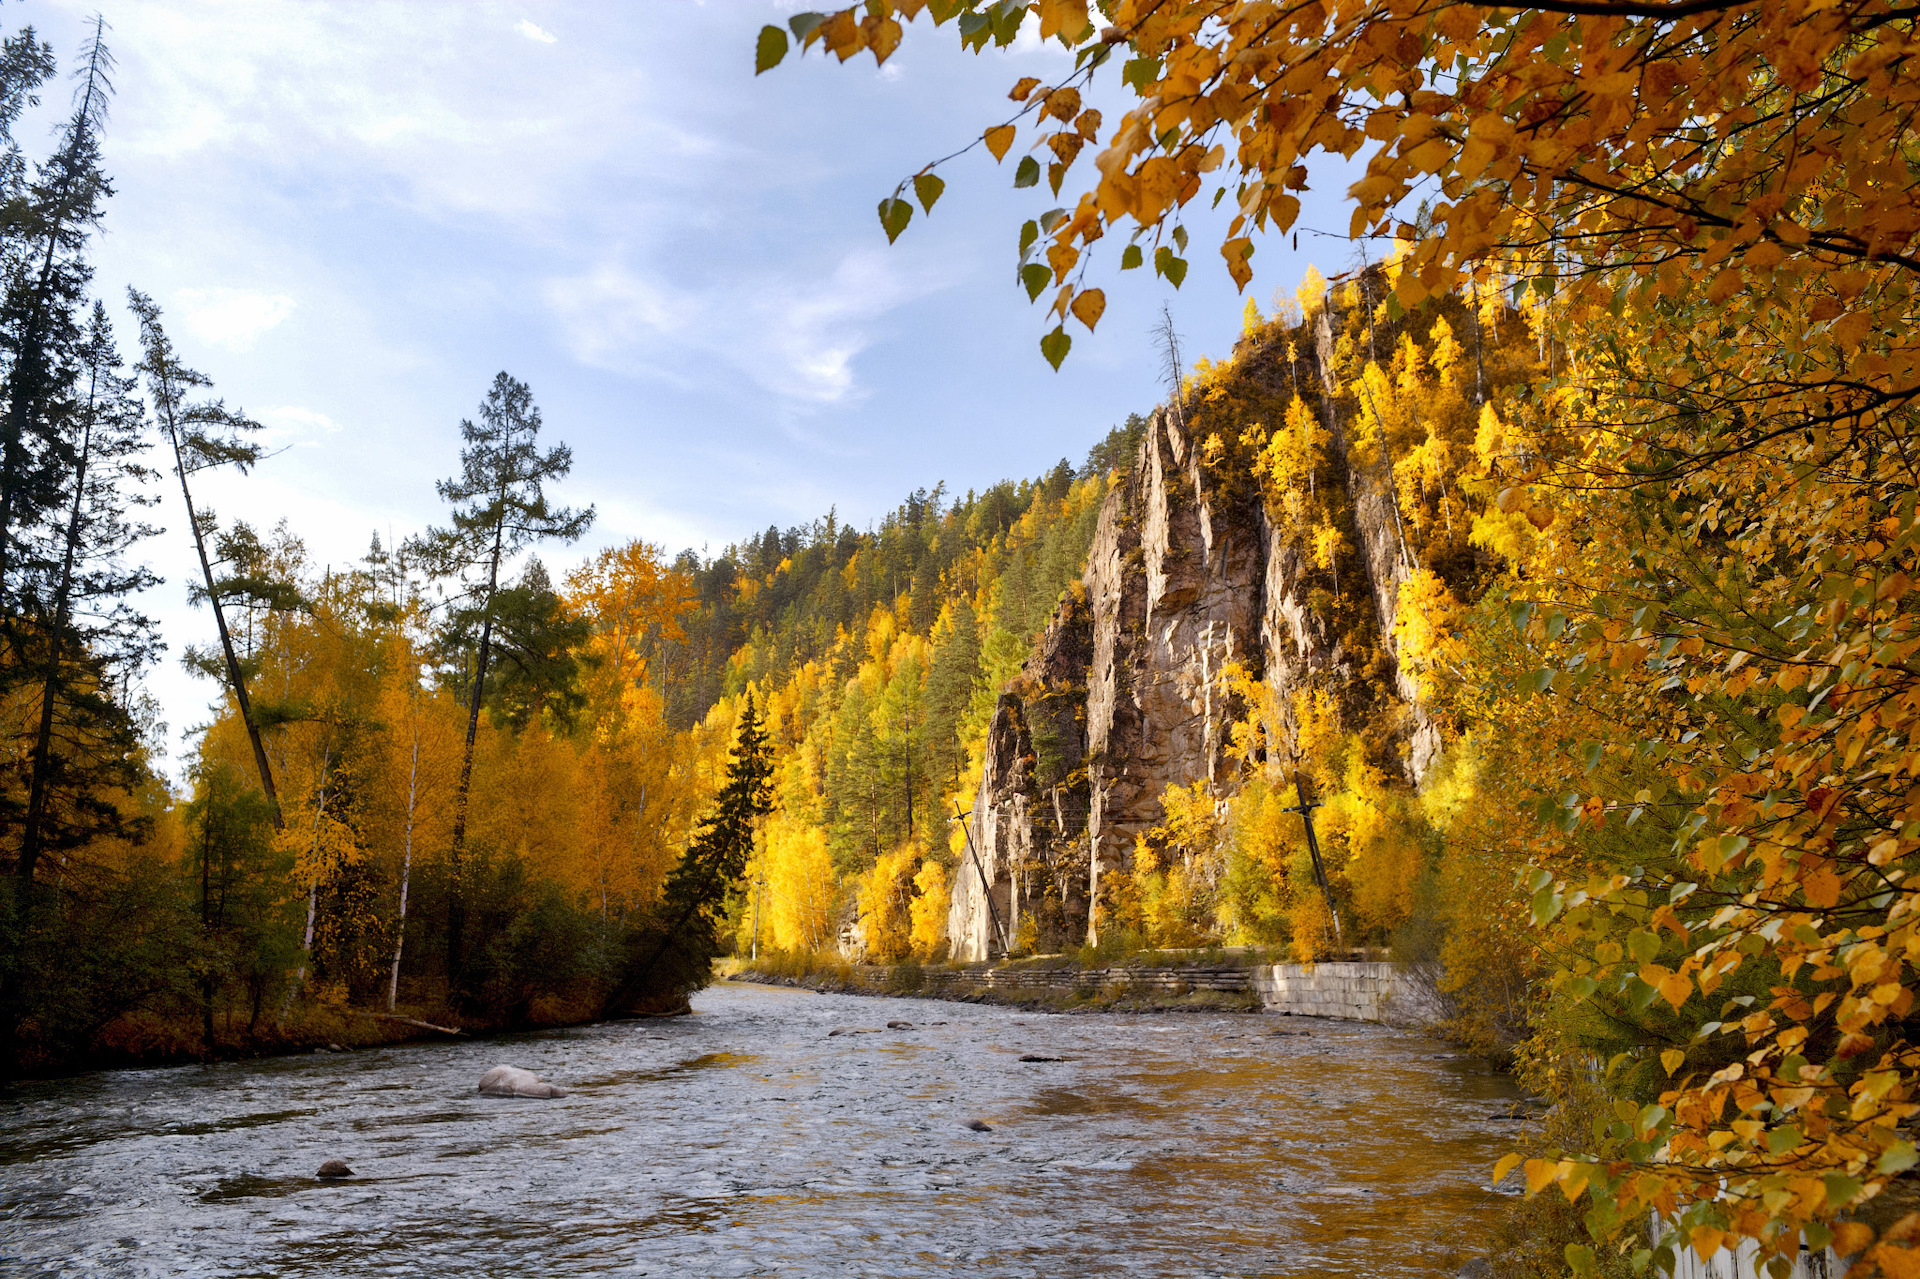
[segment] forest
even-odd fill
[[[1086,606],[1095,539],[1157,474],[1148,463],[1173,421],[1197,486],[1252,513],[1297,585],[1282,641],[1321,654],[1283,686],[1249,663],[1221,669],[1229,768],[1155,795],[1159,818],[1088,891],[1086,929],[1030,914],[1014,953],[1242,946],[1307,964],[1368,944],[1438,972],[1452,1040],[1499,1060],[1555,1103],[1545,1141],[1502,1162],[1526,1178],[1542,1272],[1637,1274],[1749,1240],[1778,1274],[1805,1243],[1913,1275],[1920,1215],[1905,1215],[1920,1097],[1913,870],[1919,850],[1915,432],[1911,16],[1873,3],[1426,9],[1035,1],[1039,34],[1077,53],[1069,81],[1014,85],[1012,116],[978,138],[997,164],[1025,129],[1056,197],[1105,127],[1079,90],[1116,50],[1138,101],[1097,155],[1091,190],[1021,228],[1020,287],[1048,306],[1042,358],[1071,373],[1069,322],[1095,330],[1106,301],[1085,270],[1096,251],[1180,286],[1189,201],[1233,197],[1221,260],[1245,288],[1258,232],[1293,228],[1311,154],[1365,155],[1350,231],[1385,251],[1245,304],[1235,350],[1186,364],[1168,330],[1166,396],[1046,473],[963,494],[922,487],[865,530],[826,515],[703,554],[642,542],[570,559],[596,512],[560,503],[573,456],[543,431],[532,389],[504,371],[487,387],[438,488],[446,520],[317,571],[295,527],[252,528],[195,504],[197,475],[260,464],[259,429],[183,361],[153,300],[129,290],[129,364],[88,265],[108,200],[103,36],[53,150],[0,172],[0,703],[10,744],[0,785],[0,1027],[8,1069],[246,1054],[444,1025],[500,1030],[678,1011],[718,954],[845,955],[905,966],[951,959],[950,914],[995,715],[1046,687],[1034,656]],[[168,527],[195,547],[208,640],[180,652],[220,698],[178,788],[158,774],[142,677],[162,651],[137,603],[163,491]],[[763,31],[756,70],[809,51],[885,62],[922,12],[977,52],[1013,43],[1029,5],[880,2]],[[0,49],[0,123],[10,127],[57,68],[30,29]],[[891,241],[945,189],[929,164],[879,205]],[[1022,767],[1067,789],[1095,785],[1040,734]],[[1303,837],[1301,771],[1317,781],[1324,863]],[[1664,1243],[1637,1228],[1653,1211],[1679,1227]]]

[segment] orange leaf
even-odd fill
[[[1104,312],[1105,303],[1103,291],[1097,288],[1083,291],[1077,294],[1071,304],[1071,313],[1092,331]]]
[[[1041,83],[1038,77],[1026,76],[1017,81],[1015,86],[1008,95],[1011,100],[1018,102],[1024,102],[1035,87]]]
[[[1015,138],[1016,130],[1014,126],[1009,124],[990,128],[985,131],[983,138],[988,149],[998,162],[1003,158]]]

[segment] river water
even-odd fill
[[[1447,1275],[1475,1251],[1497,1199],[1484,1190],[1489,1168],[1515,1137],[1513,1084],[1430,1040],[1364,1024],[1252,1015],[1044,1015],[991,1007],[723,984],[695,997],[696,1016],[469,1043],[441,1043],[259,1061],[99,1073],[0,1092],[0,1272],[8,1275],[489,1276],[1375,1276]],[[497,1062],[524,1066],[572,1090],[563,1100],[488,1099],[475,1093],[478,1076]],[[327,1183],[312,1175],[326,1158],[346,1159],[356,1176]]]

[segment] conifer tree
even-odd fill
[[[545,538],[574,542],[590,526],[595,511],[548,507],[545,483],[565,477],[571,469],[571,450],[562,443],[542,454],[536,446],[543,421],[526,384],[499,372],[480,408],[479,421],[462,420],[461,475],[437,483],[438,496],[453,507],[449,527],[431,529],[408,546],[437,577],[458,579],[465,585],[463,615],[478,631],[460,777],[456,792],[450,863],[452,875],[448,931],[448,976],[457,1000],[462,982],[465,909],[462,876],[474,750],[491,654],[502,566],[527,546]]]
[[[217,400],[189,400],[193,389],[211,386],[211,380],[180,362],[162,326],[159,310],[150,297],[129,287],[129,306],[139,320],[143,359],[136,367],[145,375],[156,420],[169,441],[208,600],[216,622],[227,679],[247,731],[262,789],[272,810],[276,829],[285,829],[273,776],[249,697],[246,676],[233,642],[224,607],[226,594],[215,577],[206,542],[218,525],[213,513],[195,508],[190,477],[204,470],[231,464],[244,474],[263,457],[263,450],[251,437],[260,430],[260,424]]]
[[[28,797],[16,874],[30,880],[44,850],[70,848],[125,825],[118,806],[100,796],[135,785],[141,770],[138,732],[127,707],[114,695],[118,684],[152,660],[160,646],[148,619],[126,604],[126,597],[160,580],[144,567],[123,565],[120,557],[136,541],[157,531],[127,518],[130,505],[148,504],[137,487],[155,474],[139,461],[148,447],[142,436],[145,415],[133,395],[133,380],[119,375],[120,358],[105,309],[96,301],[81,358],[82,394],[67,495],[68,513],[56,543],[59,558],[44,600],[47,612],[34,620],[27,657],[39,687],[38,715],[28,752]]]
[[[58,534],[48,536],[48,525],[57,527],[73,459],[76,378],[83,358],[85,293],[92,273],[83,252],[111,188],[99,165],[99,133],[105,122],[111,60],[103,40],[104,24],[97,21],[72,113],[63,128],[57,150],[8,204],[9,272],[0,309],[0,531],[0,638],[16,645],[20,618],[36,611],[60,556]],[[51,60],[10,43],[0,63],[0,119],[32,100],[19,86],[36,84],[51,72]],[[3,668],[24,676],[26,664],[12,663]],[[10,73],[21,79],[4,83]]]
[[[634,940],[647,958],[632,967],[607,1004],[610,1011],[621,1011],[650,990],[683,993],[699,988],[707,979],[713,958],[719,951],[719,938],[713,914],[744,873],[753,851],[757,821],[772,811],[771,766],[766,738],[750,689],[741,714],[725,783],[680,862],[668,876],[654,929],[641,931]]]

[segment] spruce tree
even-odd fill
[[[8,184],[5,293],[0,298],[0,642],[17,651],[24,617],[45,611],[45,595],[60,557],[57,528],[74,458],[76,388],[85,340],[86,292],[92,273],[83,253],[112,187],[100,169],[99,134],[105,122],[111,61],[103,40],[104,24],[97,21],[72,113],[62,128],[59,145],[30,183],[20,186],[18,154],[8,138]],[[29,33],[8,43],[0,60],[0,125],[33,100],[31,90],[52,71],[51,61]],[[31,680],[30,664],[16,660],[0,662],[6,678]]]
[[[438,496],[452,506],[450,525],[409,541],[407,550],[440,578],[453,578],[462,585],[463,615],[478,627],[461,770],[457,787],[450,853],[451,884],[448,930],[448,975],[453,999],[463,999],[465,901],[462,877],[473,758],[492,648],[503,564],[540,539],[576,540],[587,530],[595,514],[592,506],[580,511],[549,507],[544,486],[565,477],[571,469],[571,450],[563,443],[543,453],[536,447],[543,420],[527,385],[499,372],[479,410],[479,421],[462,420],[461,475],[437,483]]]
[[[751,690],[747,692],[725,782],[679,863],[669,875],[651,927],[639,930],[630,941],[631,952],[639,957],[608,1001],[607,1011],[618,1014],[641,1002],[658,1003],[661,996],[681,996],[704,985],[720,947],[715,913],[742,876],[752,855],[757,822],[772,810],[771,763],[765,736]]]
[[[117,345],[104,308],[96,301],[81,358],[81,390],[73,464],[68,476],[67,513],[55,544],[59,558],[23,654],[39,688],[39,706],[28,751],[28,796],[16,874],[29,881],[43,852],[74,848],[101,834],[122,832],[125,823],[111,793],[134,788],[143,772],[138,730],[117,690],[156,656],[161,646],[148,619],[129,606],[126,598],[160,580],[143,566],[126,566],[121,557],[135,542],[157,531],[129,518],[130,507],[151,503],[138,490],[155,473],[141,463],[148,446],[143,436],[144,413],[133,395],[133,379],[121,376]]]

